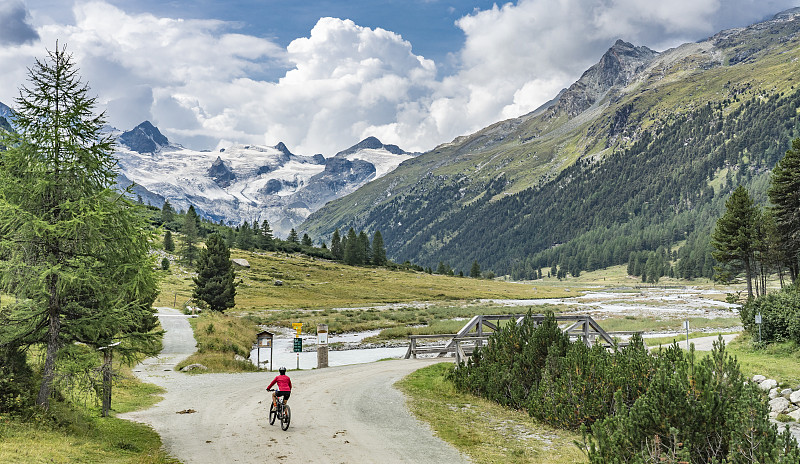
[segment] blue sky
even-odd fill
[[[790,7],[798,0],[591,0],[519,0],[507,3],[461,0],[323,0],[189,0],[0,0],[0,101],[11,105],[28,67],[58,41],[68,47],[112,125],[127,130],[147,118],[172,140],[194,148],[218,148],[234,142],[273,145],[283,141],[294,153],[331,155],[371,135],[408,150],[423,151],[498,121],[530,112],[573,82],[619,38],[660,51],[687,42],[699,41],[725,28],[749,25]]]

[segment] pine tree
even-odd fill
[[[783,159],[779,161],[773,170],[768,191],[768,195],[772,204],[777,231],[780,237],[781,248],[784,262],[788,268],[792,282],[796,281],[800,272],[798,261],[798,255],[800,251],[800,137],[792,140],[792,147],[786,153]]]
[[[242,250],[249,251],[253,249],[253,243],[254,239],[252,230],[249,223],[246,221],[239,227],[239,231],[237,235],[237,247]]]
[[[171,231],[167,230],[165,231],[164,240],[164,247],[165,251],[172,253],[175,249],[175,246]]]
[[[359,256],[358,260],[361,265],[370,263],[372,254],[369,240],[367,234],[362,230],[358,236],[358,252]]]
[[[309,247],[313,246],[313,244],[312,240],[308,234],[306,233],[305,232],[302,238],[301,243],[303,246],[307,246]]]
[[[345,263],[349,265],[356,265],[361,264],[359,261],[360,256],[358,238],[353,228],[350,228],[347,234],[346,239],[344,250],[344,254],[343,258]]]
[[[334,259],[339,261],[343,260],[344,256],[344,252],[341,241],[340,233],[338,227],[333,233],[331,240],[331,253]]]
[[[273,234],[268,221],[264,219],[261,225],[261,231],[259,248],[270,251],[274,251],[275,247]]]
[[[211,234],[206,241],[206,248],[201,250],[197,265],[197,277],[193,278],[195,285],[193,293],[193,298],[203,301],[207,304],[211,310],[222,312],[235,306],[235,275],[230,257],[230,252],[223,239],[219,234]]]
[[[383,266],[387,264],[386,252],[382,236],[380,231],[376,231],[373,236],[372,245],[372,263],[377,266]]]
[[[166,225],[173,221],[175,215],[175,211],[169,202],[169,200],[165,200],[164,204],[161,211],[161,222]]]
[[[293,228],[292,228],[287,239],[288,242],[296,244],[299,244],[300,242],[298,235],[295,229]]]
[[[474,260],[471,267],[469,275],[472,278],[480,278],[480,266],[476,259]]]
[[[716,269],[716,277],[723,282],[730,281],[743,272],[747,282],[748,298],[753,298],[753,272],[755,243],[757,239],[755,223],[759,213],[752,200],[744,187],[740,185],[732,194],[726,202],[726,211],[718,221],[714,230],[711,243],[715,250],[712,255],[721,264]]]
[[[6,147],[0,166],[0,246],[4,251],[0,269],[3,291],[17,297],[16,301],[3,308],[0,329],[0,345],[23,346],[44,343],[44,362],[37,404],[47,409],[55,375],[56,359],[61,347],[79,342],[99,349],[121,339],[152,341],[154,337],[148,334],[157,322],[151,307],[157,293],[153,259],[149,254],[151,233],[141,207],[113,190],[116,180],[113,138],[102,131],[106,118],[94,114],[96,100],[87,96],[89,89],[81,81],[71,55],[57,45],[44,61],[37,60],[28,73],[31,88],[21,87],[14,121],[17,132],[4,134],[0,144]],[[103,412],[110,406],[110,378],[104,375]],[[121,346],[116,352],[126,353]]]
[[[183,261],[187,264],[191,266],[197,258],[198,254],[197,244],[198,236],[198,232],[196,224],[196,214],[192,205],[184,216],[184,221],[182,229],[182,239],[181,256]]]

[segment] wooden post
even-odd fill
[[[328,324],[318,324],[317,329],[318,340],[317,341],[317,352],[318,368],[324,368],[328,367]]]

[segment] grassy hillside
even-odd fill
[[[248,312],[277,309],[318,309],[368,306],[419,301],[437,301],[470,300],[484,298],[506,298],[517,299],[562,297],[569,294],[562,289],[490,280],[452,277],[409,271],[395,271],[384,268],[356,267],[304,256],[270,252],[254,253],[233,249],[232,258],[245,258],[252,267],[236,269],[238,282],[235,312]],[[162,289],[155,306],[181,306],[190,299],[193,286],[191,273],[177,263],[163,274]],[[275,286],[278,279],[284,284]]]

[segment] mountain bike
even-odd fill
[[[277,418],[280,421],[281,429],[285,431],[288,429],[291,418],[291,411],[289,405],[284,403],[283,397],[276,397],[277,408],[270,399],[269,422],[272,426]],[[276,389],[268,389],[267,391],[273,392]]]

